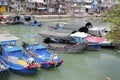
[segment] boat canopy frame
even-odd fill
[[[70,33],[64,33],[52,31],[43,30],[45,31],[39,31],[41,32],[37,33],[43,37],[47,37],[45,38],[49,37],[58,38],[64,39],[68,39],[68,38],[70,35]]]

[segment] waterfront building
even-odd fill
[[[9,12],[18,13],[25,13],[26,9],[26,0],[9,0]]]
[[[85,12],[91,14],[93,13],[93,9],[92,5],[94,1],[95,0],[83,0],[83,4],[85,9]]]
[[[0,13],[3,13],[8,11],[8,0],[0,0]]]
[[[52,14],[56,14],[61,13],[62,14],[66,12],[66,8],[64,0],[60,1],[60,3],[59,3],[55,0],[27,0],[27,9],[30,13],[35,14],[45,14],[43,15]]]
[[[20,13],[36,14],[45,15],[49,15],[60,14],[60,15],[65,14],[74,15],[72,16],[76,15],[80,15],[78,16],[83,15],[81,16],[85,15],[97,13],[100,13],[100,11],[103,11],[115,4],[117,3],[117,0],[60,0],[58,3],[57,0],[0,0],[0,12],[5,12],[9,11],[8,12],[18,13],[22,14]]]
[[[83,5],[82,4],[82,0],[65,0],[66,5],[66,9],[69,15],[74,15],[72,16],[78,15],[82,12],[83,14],[84,11],[82,7]]]
[[[39,10],[45,9],[44,8],[44,0],[27,0],[26,3],[27,7],[27,11],[31,14],[37,14],[42,11]]]
[[[93,4],[93,0],[66,0],[67,9],[69,13],[70,13],[74,16],[75,15],[83,15],[83,16],[89,13],[89,14],[92,13],[93,13],[93,9],[92,4]]]
[[[47,10],[47,13],[50,14],[65,14],[66,12],[66,7],[65,0],[62,0],[58,2],[55,0],[44,0],[45,2],[44,6]]]

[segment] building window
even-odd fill
[[[1,4],[4,5],[6,3],[3,1],[1,1]]]

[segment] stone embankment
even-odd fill
[[[34,16],[38,19],[46,19],[51,18],[49,19],[61,18],[70,18],[72,16],[68,15],[32,15]]]
[[[49,19],[62,18],[72,18],[70,17],[74,18],[72,17],[78,18],[91,17],[100,17],[100,13],[98,16],[98,14],[88,15],[90,14],[79,15],[73,14],[75,15],[31,15],[34,16],[38,19]],[[15,15],[16,17],[16,14],[14,13],[6,13],[4,14],[14,16]],[[27,15],[29,15],[28,13]]]
[[[84,16],[78,15],[32,15],[34,16],[38,19],[49,19],[62,18],[74,18],[72,17],[78,18],[91,17],[102,17],[99,15],[82,15]]]

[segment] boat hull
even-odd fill
[[[0,80],[4,80],[8,75],[8,71],[9,73],[8,69],[6,69],[0,72]]]
[[[100,44],[102,48],[115,48],[114,44],[113,46],[111,42],[106,42],[108,41],[104,42],[101,42]]]
[[[94,45],[90,44],[92,45],[87,45],[86,48],[86,50],[99,51],[101,49],[101,45]]]
[[[26,69],[26,68],[19,70],[17,70],[10,68],[10,71],[21,75],[35,75],[37,71],[37,68]]]
[[[5,61],[2,57],[1,55],[0,57],[0,80],[4,80],[8,75],[9,71],[8,72],[9,67],[8,66],[5,62]]]
[[[62,66],[60,65],[64,62],[62,60],[62,62],[50,63],[48,63],[42,64],[42,68],[52,68]]]
[[[61,66],[61,65],[63,62],[63,60],[59,60],[61,61],[54,62],[50,62],[46,63],[50,65],[49,66],[48,68],[52,68]],[[45,68],[45,67],[44,66],[44,68]]]
[[[10,71],[16,73],[16,74],[25,75],[35,75],[37,71],[37,67],[32,67],[32,64],[31,67],[29,66],[24,67],[24,66],[10,62],[8,60],[9,69]]]
[[[78,44],[70,46],[69,46],[66,44],[55,43],[51,43],[47,44],[43,42],[39,42],[48,48],[49,49],[55,50],[59,50],[65,52],[71,53],[80,52],[84,50],[86,46],[86,44]]]

